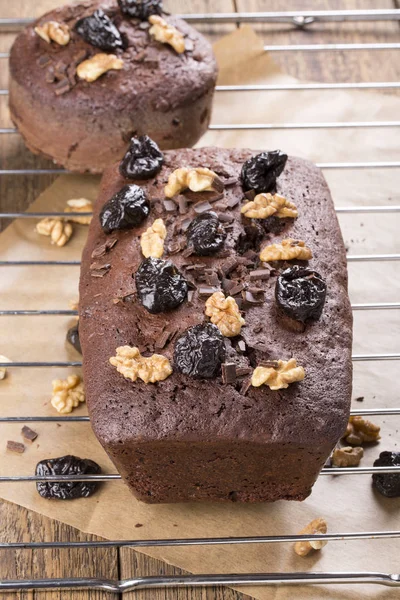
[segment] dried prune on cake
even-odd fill
[[[389,473],[375,474],[372,475],[373,485],[379,493],[386,497],[392,498],[393,497],[400,497],[400,471],[399,474],[395,473],[393,474]],[[373,466],[376,467],[381,467],[400,466],[400,452],[385,451],[380,453],[379,458],[374,461]]]
[[[218,328],[214,325],[210,323],[205,323],[194,326],[188,329],[176,342],[174,353],[174,360],[175,368],[183,374],[198,378],[203,378],[208,379],[216,377],[221,372],[221,365],[224,361],[226,356],[226,349],[224,339]]]
[[[166,260],[150,257],[143,261],[139,267],[135,275],[135,280],[138,296],[141,303],[150,313],[155,314],[172,310],[176,308],[183,303],[187,296],[188,288],[188,284],[186,280],[176,267],[170,260]]]
[[[226,236],[226,234],[222,227],[218,217],[214,212],[207,212],[197,215],[190,224],[186,233],[188,246],[193,247],[194,253],[200,256],[206,256],[214,254],[220,250],[223,247]]]
[[[147,20],[151,15],[162,15],[162,0],[118,0],[119,7],[123,13],[131,17],[139,19],[143,21]]]
[[[127,179],[134,179],[145,180],[153,177],[161,170],[164,160],[164,156],[155,142],[146,135],[131,138],[130,146],[120,164],[119,170],[122,176]]]
[[[79,335],[79,323],[77,323],[68,330],[66,338],[69,343],[81,354],[82,354],[82,352]]]
[[[100,8],[91,15],[78,20],[74,28],[77,33],[86,41],[92,45],[106,51],[113,51],[117,49],[124,49],[126,44],[118,29],[111,20],[104,12],[101,8]]]
[[[321,315],[326,297],[326,283],[317,272],[302,266],[296,265],[283,271],[278,277],[276,282],[275,293],[276,302],[279,307],[285,314],[293,319],[304,322],[308,319],[318,319]]]
[[[63,475],[68,476],[92,474],[100,474],[101,470],[100,465],[89,459],[83,459],[70,455],[52,459],[42,460],[37,464],[35,474],[38,476],[54,476]],[[91,496],[97,489],[99,483],[93,482],[76,482],[72,481],[56,482],[52,482],[41,481],[36,484],[38,493],[45,498],[67,500]]]
[[[134,184],[130,184],[125,186],[118,192],[104,205],[100,215],[100,222],[103,230],[107,233],[117,230],[128,229],[139,226],[146,218],[149,214],[150,210],[150,204],[147,196],[142,188]]]
[[[287,160],[288,156],[279,150],[263,152],[248,159],[243,165],[241,173],[241,179],[243,187],[245,191],[253,190],[257,193],[270,192],[276,188],[276,181],[283,171]]]

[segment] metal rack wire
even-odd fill
[[[97,579],[59,579],[16,581],[0,581],[0,591],[18,591],[30,589],[78,588],[109,591],[118,593],[145,588],[227,585],[261,585],[335,583],[371,583],[400,587],[400,574],[366,572],[298,573],[278,573],[149,577],[120,581]],[[246,537],[78,542],[32,542],[0,543],[0,549],[79,548],[83,547],[98,548],[185,546],[284,543],[306,540],[329,540],[333,541],[400,538],[400,531],[375,531],[371,532],[350,532],[319,535],[260,536]],[[400,9],[387,10],[286,11],[282,12],[209,14],[180,15],[193,23],[287,23],[299,28],[309,27],[315,23],[338,22],[357,22],[400,21]],[[267,85],[229,85],[216,87],[218,93],[285,91],[298,92],[310,90],[322,90],[400,89],[400,82],[346,82]],[[258,129],[262,130],[313,129],[383,128],[400,127],[400,121],[367,121],[363,122],[217,124],[210,125],[210,130]],[[320,44],[264,45],[267,52],[317,51],[400,50],[400,43],[363,43],[359,44]],[[110,482],[121,479],[119,474],[40,477],[30,476],[0,477],[0,483],[9,483],[48,481],[85,481]],[[374,473],[400,473],[400,467],[373,467],[335,468],[325,467],[320,474],[327,476],[364,475]],[[400,161],[319,163],[321,169],[373,169],[400,168]],[[0,417],[0,423],[27,422],[88,423],[89,416],[52,417],[42,416],[12,417]],[[0,310],[0,316],[76,316],[77,310]],[[33,266],[80,266],[77,260],[56,261],[0,260],[0,267]],[[347,206],[335,208],[338,213],[380,213],[387,214],[400,212],[400,205],[372,206],[358,207]],[[80,367],[80,361],[59,362],[22,362],[0,363],[0,367],[12,368],[55,367]],[[2,169],[0,175],[19,175],[68,174],[64,169]],[[348,262],[385,261],[399,261],[400,254],[348,255]],[[352,304],[353,311],[378,310],[399,310],[400,302]],[[400,416],[400,408],[353,409],[350,414],[366,416],[377,415]],[[353,361],[379,361],[400,360],[400,353],[353,355]],[[22,218],[65,217],[65,213],[10,213],[0,213],[0,218]],[[31,19],[0,19],[0,30],[19,28],[31,22]],[[0,128],[0,135],[15,135],[19,133],[13,128]],[[68,213],[68,219],[72,216],[90,216],[91,213]],[[8,52],[1,52],[0,59],[8,59]],[[6,97],[9,90],[1,89],[0,96]]]

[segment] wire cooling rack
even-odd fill
[[[279,573],[147,577],[118,581],[92,578],[0,581],[0,591],[18,591],[32,589],[90,589],[119,593],[147,588],[228,585],[255,585],[351,583],[370,583],[400,587],[400,574],[373,572],[289,572]],[[208,545],[289,543],[304,540],[328,540],[333,541],[400,538],[400,531],[370,531],[311,535],[141,540],[66,542],[30,542],[12,543],[0,542],[0,549],[94,548],[203,546]],[[282,12],[191,14],[180,16],[193,23],[288,23],[301,28],[317,23],[334,22],[358,22],[400,21],[400,9],[384,10],[286,11]],[[235,91],[281,91],[367,89],[400,89],[400,81],[384,82],[318,83],[270,85],[226,85],[217,87],[217,93],[227,93]],[[361,122],[281,123],[230,124],[212,124],[210,130],[251,130],[383,128],[400,127],[400,121],[365,121]],[[264,45],[267,52],[319,51],[343,51],[400,49],[400,43]],[[62,481],[110,482],[120,479],[120,475],[111,473],[102,475],[68,476],[24,476],[0,477],[0,484],[17,482]],[[335,162],[318,164],[323,169],[363,169],[400,168],[400,161],[383,162]],[[369,475],[375,473],[400,473],[400,467],[323,468],[320,475]],[[22,417],[0,417],[0,423],[13,422],[52,422],[65,423],[90,421],[88,416],[50,417],[26,416]],[[337,213],[400,213],[400,205],[372,206],[336,207]],[[73,310],[0,310],[0,316],[29,316],[46,315],[75,316],[78,312]],[[81,367],[79,361],[55,362],[0,362],[0,367],[12,368],[37,367]],[[16,260],[0,261],[0,267],[28,265],[69,266],[79,266],[80,261],[30,261]],[[400,301],[352,304],[353,311],[396,310],[400,308]],[[400,261],[400,254],[348,255],[347,262]],[[0,175],[16,175],[69,174],[63,169],[14,169],[0,171]],[[369,416],[376,415],[400,416],[400,408],[352,409],[351,415]],[[65,213],[51,212],[31,213],[9,212],[0,214],[0,218],[22,218],[65,217]],[[387,361],[400,359],[399,353],[353,355],[353,361]],[[15,29],[30,23],[33,19],[0,19],[0,31]],[[0,128],[0,135],[19,135],[15,128]],[[69,213],[67,218],[89,216],[91,213]],[[9,53],[2,52],[0,59],[8,59]],[[9,90],[1,89],[0,96],[7,96]]]

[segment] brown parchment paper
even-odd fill
[[[399,528],[400,499],[386,499],[372,491],[370,476],[320,477],[311,496],[303,503],[278,502],[270,505],[172,505],[150,506],[136,502],[122,482],[106,483],[93,498],[67,502],[52,502],[38,497],[34,484],[0,484],[1,497],[91,533],[114,539],[290,534],[296,532],[307,522],[320,515],[327,519],[330,531],[394,530]],[[375,541],[330,542],[323,550],[305,559],[296,556],[289,544],[207,547],[146,549],[146,553],[195,573],[291,571],[362,570],[398,572],[399,540]],[[213,123],[243,123],[384,120],[398,119],[400,98],[369,93],[340,92],[217,93]],[[277,147],[319,162],[342,161],[398,160],[399,138],[397,129],[352,130],[342,130],[209,132],[201,141],[201,145],[242,146],[264,149]],[[93,435],[88,423],[38,423],[33,425],[39,436],[22,457],[5,452],[6,439],[20,440],[20,424],[1,424],[0,471],[2,475],[32,474],[38,460],[70,453],[95,459],[107,473],[115,470]],[[5,309],[67,308],[69,300],[77,296],[79,267],[8,267],[1,271],[1,307]],[[65,343],[65,334],[71,322],[69,317],[1,317],[0,353],[19,361],[80,359]],[[263,50],[261,42],[250,28],[245,27],[218,42],[215,47],[221,68],[220,84],[245,83],[289,82],[294,80],[280,72]],[[13,369],[0,384],[0,411],[2,415],[56,415],[49,402],[52,378],[66,376],[67,369]],[[325,171],[337,205],[386,204],[399,202],[400,171],[387,170]],[[32,220],[17,220],[0,237],[0,259],[79,259],[87,229],[78,225],[72,242],[61,249],[50,246],[49,240],[35,234]],[[399,214],[386,215],[343,215],[340,219],[349,253],[399,252]],[[399,263],[369,263],[350,264],[350,294],[353,302],[396,301],[400,296]],[[354,407],[398,406],[398,362],[354,363],[354,397],[364,396],[363,405],[355,401]],[[362,311],[355,314],[355,354],[399,351],[399,311]],[[324,593],[330,598],[398,598],[398,591],[372,586],[307,586],[292,588],[254,587],[243,590],[259,599],[275,598],[320,599]],[[99,179],[88,176],[62,176],[43,193],[29,210],[64,209],[66,199],[84,197],[95,198]],[[373,419],[382,426],[382,440],[379,445],[367,449],[363,464],[369,466],[382,449],[399,449],[399,418],[388,417]],[[87,414],[84,405],[73,414]]]

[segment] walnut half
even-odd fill
[[[242,317],[235,299],[231,296],[225,297],[224,292],[215,292],[210,296],[206,302],[206,315],[210,317],[211,322],[217,326],[224,337],[233,337],[239,335],[241,331],[241,327],[245,324],[245,320]]]
[[[185,190],[188,189],[194,192],[215,191],[221,192],[224,186],[222,181],[215,172],[207,168],[200,167],[191,169],[183,167],[175,170],[170,175],[167,184],[164,189],[165,196],[168,198],[172,198],[176,195]]]
[[[303,367],[297,365],[296,359],[292,358],[288,361],[284,361],[280,360],[271,362],[264,365],[257,366],[253,373],[251,380],[251,385],[255,387],[259,387],[264,384],[270,386],[268,387],[272,390],[286,389],[290,383],[302,381],[305,376],[305,371]]]
[[[93,212],[93,206],[91,201],[84,198],[78,199],[72,199],[67,201],[67,206],[63,212],[70,213],[80,213]],[[70,217],[70,221],[84,225],[89,225],[91,221],[92,217],[90,216],[83,217]]]
[[[64,46],[68,44],[70,40],[70,30],[68,24],[61,23],[54,21],[48,21],[42,25],[38,25],[34,30],[36,34],[49,44],[53,41],[59,45]]]
[[[319,550],[323,548],[327,543],[327,541],[319,540],[312,540],[310,541],[299,541],[294,544],[294,550],[298,555],[303,557],[308,555],[311,550]],[[327,524],[324,518],[319,517],[313,520],[305,527],[299,532],[299,535],[303,535],[310,534],[314,535],[317,534],[327,534]]]
[[[83,384],[80,377],[77,375],[69,375],[66,380],[57,379],[52,382],[53,394],[51,401],[52,406],[61,414],[67,414],[72,412],[73,408],[77,407],[81,403],[85,402],[85,396]]]
[[[347,443],[353,446],[360,446],[364,443],[375,442],[380,439],[380,427],[367,420],[360,416],[352,416],[349,420],[344,436],[343,436]]]
[[[64,246],[69,240],[73,234],[73,230],[72,225],[68,221],[64,221],[61,219],[46,218],[37,223],[35,230],[41,235],[48,236],[51,238],[51,243],[56,245],[60,247]]]
[[[76,71],[79,78],[91,82],[96,80],[105,73],[110,70],[121,70],[124,64],[122,59],[113,54],[98,53],[86,60],[85,60],[79,64]]]
[[[267,246],[261,250],[260,259],[262,262],[281,261],[297,259],[300,260],[309,260],[313,257],[311,249],[306,246],[304,241],[289,238],[281,241],[281,243],[274,244]]]
[[[275,216],[279,218],[295,218],[299,215],[295,205],[284,197],[277,194],[272,195],[269,193],[262,193],[255,196],[254,200],[247,203],[241,207],[241,212],[246,218],[265,219],[271,216]]]
[[[335,467],[354,467],[359,466],[361,459],[363,456],[364,452],[362,447],[350,447],[337,448],[333,451],[332,458],[332,465]]]
[[[145,257],[161,258],[164,252],[164,242],[167,235],[167,231],[163,219],[156,219],[153,223],[142,235],[140,240],[142,252]]]
[[[116,348],[116,356],[109,359],[110,364],[116,367],[118,372],[122,374],[125,378],[129,379],[134,382],[139,378],[146,383],[154,383],[164,380],[172,374],[172,368],[168,359],[162,355],[154,354],[150,357],[143,357],[137,347],[124,346]]]
[[[171,45],[178,54],[184,53],[186,48],[183,34],[177,30],[174,26],[170,25],[167,21],[158,15],[151,15],[148,19],[152,26],[149,30],[149,34],[153,36],[156,41]]]

